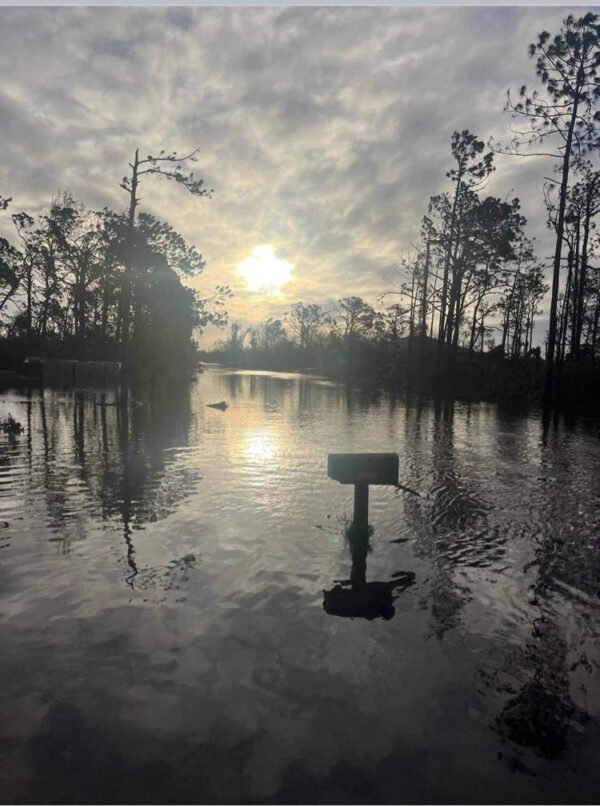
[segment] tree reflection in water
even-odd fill
[[[365,400],[341,388],[295,379],[213,371],[204,375],[192,394],[172,389],[164,399],[137,393],[127,401],[104,392],[23,394],[11,402],[27,430],[17,441],[0,445],[1,546],[6,545],[1,572],[7,617],[2,621],[4,654],[3,768],[30,802],[190,802],[194,800],[240,802],[439,802],[490,797],[507,802],[591,802],[597,777],[598,652],[597,583],[600,566],[600,516],[595,485],[599,466],[597,435],[548,429],[541,440],[536,416],[510,423],[485,406],[437,405],[417,396],[412,402]],[[306,536],[307,517],[335,517],[349,505],[346,491],[327,485],[323,457],[335,437],[349,450],[390,446],[402,455],[402,480],[424,496],[389,495],[375,509],[382,539],[375,548],[406,559],[377,573],[367,537],[349,535],[348,580],[333,582],[328,570],[339,549],[339,537],[324,549],[320,533]],[[225,398],[233,405],[225,416],[205,408],[205,402]],[[377,736],[365,752],[364,735],[374,723]],[[577,786],[581,800],[568,798]]]
[[[519,746],[529,747],[538,755],[547,759],[557,759],[564,753],[569,725],[575,722],[584,723],[588,716],[577,709],[569,694],[569,673],[566,663],[566,644],[561,638],[555,624],[548,618],[542,617],[535,623],[532,635],[534,640],[525,646],[523,659],[524,667],[532,669],[532,674],[515,696],[507,701],[495,722],[496,727],[504,739]]]
[[[415,442],[415,435],[423,430],[422,417],[429,417],[425,431],[431,430],[431,452],[421,457],[422,466],[429,469],[429,477],[420,480],[420,486],[429,485],[428,502],[426,508],[411,496],[405,502],[405,510],[409,523],[420,536],[414,550],[430,560],[434,574],[431,586],[424,601],[431,612],[434,634],[441,640],[446,633],[459,625],[462,610],[472,599],[471,589],[457,578],[457,572],[466,566],[479,567],[489,563],[493,548],[497,554],[504,551],[502,544],[504,539],[488,521],[489,502],[485,499],[482,488],[460,470],[460,450],[457,457],[455,427],[455,400],[435,399],[433,407],[424,408],[418,396],[410,407],[406,407],[407,426],[411,428],[411,443]],[[459,448],[463,450],[465,446],[459,440]],[[422,472],[422,468],[415,468],[416,473]]]
[[[185,384],[134,393],[79,390],[64,394],[49,390],[38,393],[28,392],[26,403],[26,433],[18,444],[6,446],[2,458],[8,463],[26,460],[30,485],[42,497],[28,502],[52,533],[48,539],[67,554],[73,542],[82,540],[98,518],[120,528],[124,542],[125,581],[132,589],[141,570],[136,560],[135,535],[145,524],[165,518],[189,497],[201,477],[200,469],[178,462],[178,452],[189,445],[191,417],[190,384]]]
[[[507,671],[511,677],[523,682],[517,692],[510,686],[512,696],[507,700],[495,722],[495,726],[505,743],[531,749],[538,757],[551,760],[560,758],[565,753],[569,730],[585,723],[589,716],[573,702],[571,695],[571,673],[578,665],[587,663],[584,651],[574,665],[569,661],[569,647],[562,633],[558,616],[553,605],[553,588],[563,579],[583,560],[573,577],[580,589],[590,574],[581,572],[583,568],[598,568],[598,561],[575,547],[571,542],[543,529],[535,538],[535,560],[527,565],[537,570],[535,582],[531,585],[532,597],[529,604],[538,612],[532,623],[531,637],[523,647],[509,656],[499,678]],[[545,452],[549,437],[549,422],[545,416],[542,421],[542,445]],[[583,627],[581,635],[585,638],[587,630]],[[579,537],[585,537],[583,527]],[[508,764],[514,760],[507,756]],[[542,468],[545,457],[542,452]]]
[[[535,572],[529,604],[534,614],[529,638],[524,645],[509,653],[502,665],[491,674],[482,671],[483,678],[500,693],[510,693],[493,725],[511,752],[499,753],[512,769],[530,772],[521,760],[521,749],[529,749],[539,758],[552,761],[565,756],[569,746],[569,734],[580,732],[589,718],[585,708],[572,701],[576,691],[585,699],[585,677],[595,670],[586,653],[586,646],[597,646],[597,627],[585,612],[580,611],[576,598],[568,623],[560,602],[560,595],[566,585],[584,601],[592,602],[597,593],[597,581],[600,568],[598,525],[581,509],[565,527],[558,499],[553,513],[554,502],[550,503],[545,528],[536,529],[540,524],[529,524],[535,558],[523,570]],[[542,423],[540,467],[545,475],[538,480],[545,482],[559,471],[561,493],[568,496],[573,474],[566,456],[560,454],[554,441],[560,438],[558,419],[543,416]],[[579,685],[574,685],[574,673],[579,674]],[[579,635],[578,644],[572,642],[575,634]],[[577,620],[577,631],[573,630],[573,619]],[[561,456],[558,468],[556,456]],[[521,687],[513,685],[516,679]]]

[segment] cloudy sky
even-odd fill
[[[168,221],[201,250],[208,263],[196,286],[208,294],[217,283],[229,283],[236,294],[229,307],[231,316],[249,323],[280,315],[295,300],[331,305],[341,295],[358,294],[372,302],[391,285],[395,267],[414,241],[430,195],[449,188],[445,173],[451,164],[449,141],[453,130],[467,128],[486,140],[491,135],[508,140],[510,119],[503,111],[506,89],[537,83],[526,49],[541,30],[557,31],[564,16],[579,9],[555,7],[238,8],[0,8],[3,58],[0,91],[0,194],[13,196],[12,210],[24,209],[32,213],[46,206],[58,190],[68,189],[89,206],[123,208],[127,200],[118,185],[137,146],[143,153],[201,148],[195,170],[215,192],[211,199],[190,197],[181,187],[147,176],[141,188],[142,208]],[[544,176],[552,172],[553,160],[500,157],[488,193],[519,196],[541,258],[552,254],[545,226],[541,189]],[[276,296],[248,288],[238,266],[257,246],[270,246],[275,256],[291,265],[290,279]],[[206,332],[204,344],[214,341],[215,332]],[[0,226],[7,234],[7,214]]]

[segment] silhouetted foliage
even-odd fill
[[[140,301],[143,294],[139,266],[136,262],[136,214],[140,199],[137,195],[143,175],[153,175],[162,177],[169,181],[176,181],[189,191],[192,195],[210,197],[213,191],[205,189],[203,180],[195,177],[194,172],[185,170],[187,163],[197,161],[198,148],[180,158],[175,151],[167,153],[163,150],[156,156],[150,154],[141,159],[136,148],[133,162],[129,164],[131,176],[124,176],[119,186],[129,195],[129,206],[124,233],[124,248],[122,252],[123,272],[120,293],[120,321],[119,332],[120,354],[126,364],[132,363],[129,347],[132,317],[135,328],[140,316]],[[152,236],[160,240],[161,234],[165,240],[161,245],[163,250],[178,249],[181,258],[181,236],[177,236],[168,225],[159,225],[157,221]],[[183,273],[198,271],[204,266],[198,253],[190,254],[188,249],[185,257],[192,257],[191,263],[183,262]],[[134,299],[132,312],[132,295]]]
[[[23,353],[63,354],[69,357],[115,360],[120,357],[124,340],[123,286],[128,271],[134,282],[129,294],[130,318],[128,347],[136,374],[158,373],[194,366],[196,362],[193,335],[209,322],[222,327],[228,318],[223,304],[231,292],[226,285],[218,286],[212,296],[203,298],[194,290],[182,283],[182,278],[199,276],[205,265],[200,253],[168,224],[146,214],[139,215],[133,235],[129,230],[127,215],[108,210],[92,211],[77,203],[70,194],[64,193],[53,201],[49,211],[34,218],[23,212],[12,214],[19,247],[0,239],[0,314],[5,335],[15,349],[22,349]]]
[[[512,394],[534,403],[539,397],[541,375],[545,377],[545,402],[553,397],[557,375],[575,379],[559,393],[564,401],[578,391],[596,389],[600,351],[600,273],[595,219],[600,211],[600,175],[591,159],[600,144],[597,103],[600,96],[600,25],[596,13],[566,18],[555,38],[543,31],[529,48],[542,89],[529,93],[523,85],[517,101],[508,93],[507,109],[519,125],[509,146],[490,145],[467,129],[455,130],[450,137],[451,164],[445,174],[447,185],[429,199],[418,242],[404,251],[389,288],[374,304],[344,289],[330,311],[317,303],[295,302],[283,316],[252,325],[235,321],[217,348],[217,356],[235,365],[282,369],[315,369],[335,377],[395,386],[404,383],[489,396]],[[198,148],[180,157],[175,151],[141,156],[138,148],[120,185],[129,198],[126,212],[90,211],[65,192],[53,201],[49,211],[34,218],[24,211],[13,213],[16,243],[0,238],[0,320],[6,337],[26,352],[57,353],[84,358],[120,358],[131,371],[190,366],[196,361],[193,333],[210,323],[223,327],[227,322],[225,303],[231,292],[227,285],[219,284],[212,295],[202,299],[183,282],[198,277],[204,267],[203,256],[167,223],[139,210],[141,184],[149,175],[177,183],[196,197],[211,197],[212,191],[187,168],[198,160]],[[535,243],[527,237],[519,198],[484,195],[494,168],[494,152],[525,156],[533,153],[557,158],[557,183],[547,179],[544,187],[548,225],[556,234],[548,336],[545,354],[534,343],[535,322],[548,289]],[[0,210],[6,210],[12,198],[0,196]]]
[[[306,350],[315,344],[322,332],[324,326],[330,321],[327,313],[317,304],[304,304],[301,302],[294,303],[286,315],[285,320],[291,332],[297,339],[301,349]]]
[[[274,369],[309,369],[352,381],[398,386],[408,383],[428,389],[528,404],[540,402],[546,366],[539,347],[534,347],[534,326],[547,290],[543,265],[535,255],[535,243],[525,235],[526,221],[517,198],[505,199],[480,194],[494,168],[492,152],[484,153],[484,142],[466,130],[452,134],[451,149],[455,164],[445,175],[454,183],[454,192],[432,195],[422,223],[420,242],[400,262],[390,290],[380,296],[378,308],[356,295],[340,297],[336,309],[329,313],[316,304],[294,303],[284,317],[285,327],[276,319],[251,328],[235,323],[228,339],[219,344],[216,357],[239,366]],[[593,359],[599,349],[598,328],[600,317],[599,276],[589,259],[596,246],[594,216],[598,213],[597,176],[588,163],[578,166],[579,183],[570,191],[566,235],[573,242],[575,297],[566,299],[562,321],[570,323],[572,356],[589,357],[591,378],[577,370],[575,388],[593,390],[597,373]],[[547,189],[549,219],[552,223],[551,189]]]
[[[597,102],[600,97],[598,70],[600,66],[600,28],[597,15],[590,12],[578,19],[570,15],[565,19],[559,32],[553,39],[547,30],[539,34],[536,42],[530,45],[529,54],[536,61],[536,74],[544,88],[542,94],[536,90],[529,94],[525,85],[521,87],[518,102],[514,101],[509,92],[506,109],[524,126],[514,135],[511,147],[498,150],[519,155],[535,154],[554,157],[560,161],[556,169],[560,177],[558,199],[554,223],[556,234],[547,351],[546,400],[549,404],[554,394],[555,366],[557,355],[558,317],[558,303],[569,176],[572,168],[586,153],[599,146],[597,123],[600,118]],[[539,148],[546,144],[557,143],[555,151],[519,151],[523,145]]]

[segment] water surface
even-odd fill
[[[540,417],[504,414],[491,404],[445,403],[349,390],[324,380],[291,374],[236,372],[213,368],[188,386],[123,402],[112,392],[9,391],[0,394],[0,417],[10,412],[26,427],[20,438],[0,437],[0,648],[0,791],[4,802],[596,802],[600,788],[599,572],[600,568],[600,424],[592,422],[543,424]],[[370,521],[374,529],[363,573],[375,596],[386,596],[386,609],[355,606],[352,619],[343,611],[358,571],[342,531],[352,512],[352,489],[326,477],[328,452],[398,451],[401,480],[421,495],[371,487]],[[224,398],[231,405],[224,413],[206,406]]]

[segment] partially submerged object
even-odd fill
[[[343,484],[368,484],[396,486],[398,482],[399,458],[397,453],[356,453],[352,454],[328,454],[328,476],[333,479]]]
[[[402,591],[414,583],[416,575],[412,572],[397,572],[390,582],[366,582],[366,560],[369,547],[369,538],[372,531],[368,524],[368,506],[369,484],[398,486],[399,458],[397,453],[358,453],[353,454],[329,454],[327,472],[329,477],[342,483],[354,485],[354,517],[346,532],[352,556],[352,572],[349,582],[340,582],[332,589],[323,591],[323,608],[328,614],[342,617],[374,619],[380,617],[389,621],[394,615],[394,591]]]
[[[329,477],[343,484],[354,484],[354,516],[353,523],[357,528],[366,530],[368,526],[368,501],[370,484],[398,486],[399,460],[398,453],[358,453],[354,454],[329,454],[327,472]]]
[[[228,407],[228,405],[226,401],[219,401],[221,402],[207,404],[207,407],[209,407],[223,411],[225,411]]]
[[[7,417],[0,420],[0,432],[7,434],[10,436],[15,436],[23,433],[24,429],[20,422],[17,420],[9,413]]]

